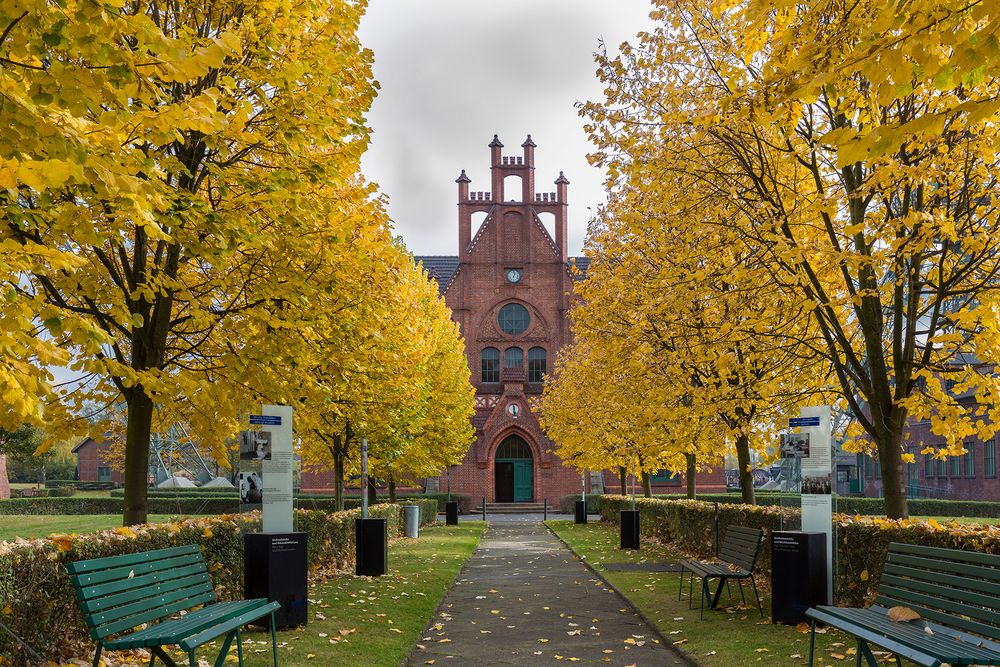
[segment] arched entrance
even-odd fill
[[[533,457],[530,447],[524,439],[516,435],[510,435],[503,440],[496,451],[494,459],[494,486],[496,502],[530,502],[534,500],[533,473]]]

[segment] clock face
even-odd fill
[[[507,406],[507,412],[511,417],[516,419],[518,417],[520,410],[519,405],[515,403],[512,403]]]
[[[518,283],[521,278],[521,271],[517,269],[509,269],[506,273],[506,277],[508,282],[513,283]]]

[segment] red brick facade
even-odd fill
[[[470,191],[470,180],[463,169],[458,181],[458,257],[417,257],[437,283],[463,334],[476,395],[476,440],[462,462],[450,471],[450,490],[471,496],[475,502],[485,496],[488,502],[516,501],[556,502],[565,495],[581,493],[581,473],[564,464],[554,452],[555,446],[542,432],[534,411],[542,391],[541,373],[550,371],[559,349],[570,340],[568,313],[573,293],[571,263],[585,271],[589,259],[567,257],[567,179],[560,173],[551,192],[535,192],[534,143],[529,135],[519,155],[502,155],[503,145],[495,135],[491,145],[490,191]],[[303,470],[302,489],[326,488],[332,485],[332,474]],[[699,479],[699,490],[725,490],[725,474],[721,467]],[[510,303],[522,307],[528,316],[522,332],[516,324],[525,320],[501,322],[501,310]],[[519,463],[506,456],[498,463],[498,449],[510,437]],[[617,474],[609,471],[602,476],[608,488],[618,486]],[[684,486],[656,485],[655,492],[682,492]],[[449,486],[447,472],[436,481],[441,492]],[[515,475],[513,497],[509,477],[512,466],[519,466]],[[475,214],[485,215],[477,229],[472,229]],[[484,367],[484,354],[496,360],[490,368]]]
[[[77,454],[79,480],[85,482],[110,481],[117,485],[121,485],[123,481],[122,473],[114,469],[108,459],[107,451],[110,446],[108,442],[99,443],[91,438],[87,438],[76,446],[72,451]]]
[[[6,456],[0,454],[0,499],[6,498],[10,498],[11,493],[7,471],[6,460]]]

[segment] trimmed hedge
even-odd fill
[[[974,501],[925,498],[912,498],[908,500],[910,514],[922,516],[971,517],[1000,517],[1000,502],[990,501]],[[885,516],[885,506],[884,499],[880,498],[845,496],[834,496],[835,509],[840,513],[853,515]],[[799,506],[800,494],[773,492],[757,492],[756,501],[758,506]],[[730,503],[742,504],[742,497],[737,493],[725,494],[698,494],[698,500],[709,502]],[[655,498],[674,500],[684,499],[683,494],[656,495]]]
[[[684,551],[698,558],[710,558],[714,556],[713,532],[715,509],[714,503],[700,500],[672,500],[636,498],[636,508],[640,514],[640,528],[642,536],[677,545],[683,545]],[[771,533],[775,530],[797,530],[800,526],[799,509],[770,506],[753,506],[719,503],[718,536],[720,544],[729,525],[737,525],[762,529],[765,533],[765,543],[762,547],[758,563],[761,572],[770,572],[770,551],[768,547]],[[602,495],[601,500],[601,514],[604,521],[618,523],[620,510],[631,509],[631,498],[626,496]]]
[[[575,514],[575,503],[581,499],[581,494],[562,496],[559,502],[559,511],[564,514]],[[594,494],[588,494],[586,498],[587,514],[596,514],[600,513],[601,501],[601,496]]]
[[[60,535],[42,539],[0,542],[0,616],[11,631],[48,659],[56,661],[92,651],[93,647],[65,568],[68,562],[197,543],[206,559],[218,597],[223,600],[241,598],[243,565],[242,534],[260,529],[260,513],[253,513],[181,520],[175,523],[148,525],[96,532],[80,536]],[[360,513],[356,510],[334,513],[318,511],[296,510],[297,529],[308,533],[308,556],[310,572],[321,575],[351,567],[354,556],[354,520]],[[389,538],[401,535],[401,511],[399,505],[373,505],[370,514],[387,518]],[[0,654],[18,664],[31,664],[7,633],[0,633]],[[431,503],[424,503],[425,516],[430,514]]]
[[[228,488],[199,488],[163,489],[150,489],[148,493],[148,499],[166,499],[173,500],[179,498],[205,500],[206,496],[213,497],[220,496],[233,499],[238,499],[238,490]],[[396,502],[416,501],[432,499],[438,501],[439,511],[443,514],[448,497],[448,493],[435,493],[431,494],[397,494]],[[317,500],[334,502],[333,494],[305,493],[296,493],[294,498],[304,500]],[[471,496],[453,493],[451,498],[459,503],[459,511],[464,514],[470,511],[472,501]],[[346,495],[345,500],[345,507],[360,506],[360,495]],[[113,489],[110,494],[111,498],[120,499],[124,496],[124,489]],[[379,497],[379,502],[389,502],[384,495]],[[302,507],[308,508],[307,503],[302,503]]]
[[[934,520],[891,520],[879,517],[837,514],[835,518],[835,588],[837,605],[863,606],[871,603],[879,582],[889,543],[896,542],[1000,554],[1000,526],[951,522],[942,524]],[[713,557],[712,536],[714,504],[704,501],[649,499],[637,499],[636,506],[640,513],[640,528],[643,536],[670,543],[684,552],[699,558]],[[770,579],[769,540],[772,530],[795,530],[800,522],[800,509],[769,506],[753,506],[719,503],[719,533],[721,538],[730,524],[765,529],[765,541],[760,562],[762,579]],[[601,519],[618,524],[620,510],[632,508],[628,496],[601,496]]]

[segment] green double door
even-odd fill
[[[533,459],[495,459],[495,494],[497,502],[529,502],[533,500]]]

